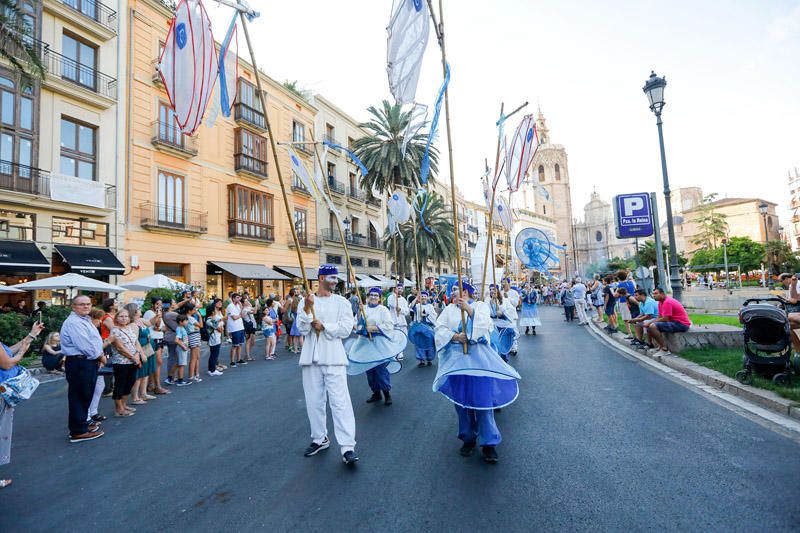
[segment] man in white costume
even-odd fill
[[[403,295],[403,282],[398,282],[391,293],[387,296],[387,306],[389,310],[396,329],[401,330],[404,334],[408,335],[408,327],[407,318],[410,314],[408,302]],[[398,355],[398,360],[403,360],[403,354]]]
[[[355,452],[355,420],[347,383],[347,369],[348,361],[342,341],[350,335],[354,326],[354,319],[350,304],[345,298],[332,293],[339,281],[337,267],[326,264],[319,267],[318,274],[319,288],[316,295],[309,295],[299,302],[295,325],[305,338],[299,362],[301,368],[307,412],[311,429],[312,441],[303,455],[310,457],[331,446],[327,434],[327,423],[326,406],[329,398],[337,443],[340,447],[344,464],[352,464],[359,460]]]

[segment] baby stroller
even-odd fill
[[[772,379],[773,383],[784,386],[790,383],[792,367],[791,357],[792,347],[790,336],[792,333],[783,300],[773,297],[767,298],[747,299],[739,313],[739,321],[743,324],[744,344],[743,369],[735,373],[735,379],[744,384],[751,384],[754,372]],[[776,302],[776,305],[762,302]]]

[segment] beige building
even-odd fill
[[[635,239],[617,239],[612,204],[601,199],[595,190],[593,191],[590,200],[584,207],[584,219],[575,223],[575,254],[570,254],[570,274],[586,274],[595,266],[600,266],[601,270],[607,261],[616,257],[628,259],[635,255]]]
[[[791,248],[796,252],[800,251],[800,173],[795,167],[794,174],[788,173],[789,194],[790,194],[789,206],[791,213],[791,218],[788,230],[785,234],[789,241]]]
[[[125,11],[98,1],[21,0],[17,3],[24,21],[31,28],[30,44],[39,55],[46,70],[45,79],[27,87],[4,62],[0,61],[0,254],[0,283],[12,284],[41,277],[74,272],[114,283],[124,270],[124,225],[118,215],[125,149],[119,126],[125,121],[122,112],[126,104],[124,87],[118,80],[124,70],[124,50],[119,47],[125,39]],[[32,298],[45,300],[54,296],[48,291],[37,291]]]
[[[343,217],[343,232],[348,244],[352,265],[358,276],[385,275],[388,269],[383,244],[383,234],[387,226],[385,203],[384,199],[369,197],[360,184],[361,175],[358,168],[343,150],[328,148],[325,172],[327,176],[331,199]],[[355,140],[366,135],[356,120],[321,95],[315,95],[312,101],[317,110],[315,121],[315,139],[319,142],[324,141],[350,148]],[[316,206],[320,245],[319,262],[339,265],[344,278],[346,265],[342,240],[335,216],[324,203],[318,202]],[[291,186],[296,193],[305,194],[305,189],[295,178]]]

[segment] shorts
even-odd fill
[[[263,328],[262,332],[265,338],[267,338],[275,336],[275,329],[276,328],[273,327],[269,328]]]
[[[605,309],[605,314],[607,317],[611,317],[615,315],[615,307],[613,306],[606,306]]]
[[[188,362],[189,351],[181,348],[177,346],[177,366],[187,366]]]
[[[188,344],[189,348],[193,348],[200,347],[202,338],[200,332],[193,332],[188,334]]]
[[[245,341],[245,331],[240,329],[239,331],[235,331],[229,333],[233,346],[241,346]]]
[[[631,319],[631,313],[627,303],[619,303],[618,307],[619,309],[619,313],[621,320],[625,321]]]
[[[247,336],[254,334],[256,332],[256,328],[253,324],[248,321],[244,321],[244,331]]]
[[[165,343],[164,343],[163,339],[152,339],[152,337],[150,342],[152,347],[154,351],[159,351],[157,350],[162,349]]]
[[[655,322],[656,328],[660,331],[664,333],[674,333],[685,332],[689,330],[689,326],[678,322],[672,321],[663,321],[661,322]]]

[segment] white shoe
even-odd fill
[[[396,359],[399,361],[402,361],[404,359],[404,355],[402,353],[398,355],[397,355]]]
[[[203,381],[199,376],[195,376],[191,378],[191,380],[198,383]]]
[[[207,372],[209,376],[220,376],[224,374],[218,370],[214,370],[214,371]]]

